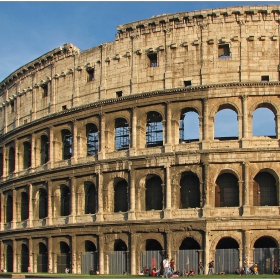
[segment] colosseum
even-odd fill
[[[280,229],[280,196],[279,192],[280,160],[280,5],[263,6],[245,6],[158,15],[151,18],[118,26],[115,40],[84,51],[69,43],[50,51],[16,70],[0,83],[0,171],[1,216],[0,242],[1,268],[11,272],[26,272],[29,267],[32,272],[61,273],[68,267],[73,274],[88,273],[90,268],[103,274],[138,274],[143,267],[159,266],[164,256],[174,257],[177,270],[197,269],[199,261],[203,263],[207,274],[209,261],[215,260],[215,273],[232,273],[248,258],[250,264],[257,262],[261,274],[270,273],[279,263]],[[271,135],[253,135],[254,113],[263,107],[273,115],[271,122],[276,131]],[[216,135],[217,115],[226,109],[234,115],[235,128],[230,136]]]

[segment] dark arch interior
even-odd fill
[[[47,254],[47,248],[45,244],[41,242],[39,244],[39,254]]]
[[[88,252],[95,252],[96,251],[96,247],[94,243],[90,241],[85,241],[85,251]]]
[[[277,246],[274,240],[273,240],[269,237],[262,237],[257,240],[256,241],[254,244],[254,248],[276,248]]]
[[[228,237],[224,238],[222,238],[218,243],[216,247],[216,249],[228,249],[239,248],[239,243],[238,245],[237,241],[232,238]]]
[[[69,249],[68,243],[67,245],[65,242],[60,242],[60,251],[62,254],[66,254],[67,252],[67,255],[70,251],[70,247]]]
[[[192,238],[185,238],[182,242],[179,248],[179,250],[187,250],[196,249],[200,249],[200,246],[197,241]]]
[[[127,251],[127,246],[123,241],[119,239],[120,240],[115,240],[114,247],[114,251]]]
[[[156,240],[152,239],[148,239],[147,241],[146,239],[146,251],[162,250],[162,247],[160,243]]]

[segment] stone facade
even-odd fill
[[[199,258],[206,266],[215,256],[217,249],[238,248],[238,262],[240,266],[247,255],[251,263],[256,260],[255,248],[279,248],[280,240],[279,196],[280,154],[279,150],[280,136],[279,114],[280,102],[279,62],[280,58],[279,36],[280,5],[205,10],[158,16],[145,20],[119,26],[115,41],[81,51],[70,43],[45,54],[17,70],[0,83],[0,119],[1,221],[0,225],[1,265],[14,272],[26,271],[28,266],[35,272],[47,270],[54,272],[60,271],[59,260],[62,255],[67,255],[65,264],[69,264],[72,273],[82,273],[82,255],[87,251],[95,251],[98,256],[98,268],[101,274],[110,274],[110,252],[127,251],[127,272],[135,275],[142,269],[141,253],[155,249],[175,258],[177,250],[194,248],[182,245],[185,239],[198,246]],[[217,138],[214,134],[216,113],[228,108],[237,114],[238,136],[230,138]],[[253,112],[259,108],[267,108],[274,114],[276,131],[273,136],[253,136]],[[188,112],[197,113],[197,138],[187,142],[181,132],[188,132],[182,125]],[[228,241],[233,247],[220,245],[222,240]],[[279,262],[275,256],[274,264]],[[27,255],[28,263],[24,259]]]

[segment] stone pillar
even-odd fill
[[[208,274],[208,264],[211,260],[210,259],[210,255],[209,238],[210,233],[207,229],[204,234],[204,245],[205,243],[204,252],[204,273],[207,274]]]
[[[8,159],[7,154],[7,150],[6,146],[3,146],[2,150],[3,158],[3,177],[6,177],[8,175],[7,172],[8,168],[7,167]]]
[[[12,239],[13,255],[13,272],[18,272],[17,268],[18,262],[18,255],[16,243],[15,239]]]
[[[5,197],[1,191],[0,193],[0,204],[1,202],[0,206],[1,204],[0,219],[0,231],[3,231],[4,230],[5,218],[6,207],[5,202]]]
[[[104,274],[104,236],[103,234],[99,234],[99,241],[98,245],[99,244],[98,248],[99,254],[99,269],[98,267],[100,274]]]
[[[48,242],[47,246],[48,254],[48,271],[49,273],[53,273],[54,271],[54,262],[53,258],[52,237],[48,237]]]
[[[53,130],[53,126],[52,126],[50,127],[49,128],[49,158],[50,168],[52,168],[54,163],[54,139]]]
[[[128,214],[128,218],[131,220],[135,220],[135,171],[134,169],[130,169],[130,184],[129,182],[130,188],[130,193],[129,191],[130,197],[130,209]]]
[[[165,136],[166,142],[162,144],[164,144],[165,152],[172,152],[172,132],[171,117],[172,119],[171,112],[171,108],[170,102],[167,102],[166,105],[166,120],[165,125],[166,123],[165,130],[166,134],[165,132],[166,138]]]
[[[280,115],[278,114],[275,116],[276,120],[275,118],[276,124],[276,138],[279,139],[280,137]]]
[[[210,168],[208,163],[204,163],[203,165],[204,169],[204,201],[203,212],[203,216],[209,216],[210,212],[209,213],[210,203],[210,199],[209,188],[210,190],[209,181],[209,168]]]
[[[20,157],[19,154],[18,139],[16,139],[14,140],[14,144],[15,160],[15,168],[14,173],[16,173],[20,170],[19,163],[20,162],[19,157]]]
[[[136,263],[137,265],[136,256],[136,252],[137,242],[136,237],[134,232],[131,232],[130,236],[131,246],[130,251],[131,267],[130,271],[131,275],[137,275],[137,270]]]
[[[131,139],[132,137],[131,145],[129,151],[129,155],[132,156],[136,156],[137,154],[137,107],[133,107],[131,111],[132,113],[132,117],[131,134],[132,132]]]
[[[100,135],[99,139],[100,141],[98,157],[99,161],[101,159],[105,159],[106,150],[105,143],[106,145],[105,138],[105,115],[106,114],[102,113],[100,115],[100,123],[99,127]]]
[[[208,103],[208,98],[204,98],[203,101],[203,127],[202,144],[202,149],[209,149],[210,145],[209,136],[209,120]]]
[[[98,193],[98,213],[96,215],[96,221],[101,222],[99,221],[103,221],[103,176],[102,172],[99,171],[97,179],[98,181],[97,191]]]
[[[13,202],[12,209],[13,213],[12,218],[13,216],[11,223],[11,229],[16,229],[17,219],[17,205],[16,190],[14,189],[12,189],[12,194]]]
[[[27,221],[27,225],[28,227],[32,227],[33,225],[33,219],[34,221],[33,212],[33,188],[32,184],[28,184],[29,204],[28,203],[29,211],[29,216]]]
[[[33,242],[32,238],[28,238],[28,242],[29,254],[29,262],[28,264],[31,269],[31,271],[32,273],[36,271],[33,270],[35,269],[34,265],[33,256]]]
[[[170,165],[166,165],[165,168],[166,177],[165,175],[166,180],[166,184],[165,195],[166,206],[164,212],[164,218],[170,219],[172,215],[171,211],[171,207],[172,193],[171,188],[170,171]]]
[[[34,133],[32,133],[31,138],[31,168],[35,168],[38,164],[37,162],[36,164],[36,149],[35,138]]]
[[[47,186],[47,191],[48,201],[47,199],[48,207],[48,215],[46,219],[46,225],[49,226],[53,224],[53,213],[52,209],[53,211],[52,204],[53,206],[52,195],[52,182],[50,181],[48,182],[46,182]]]
[[[78,137],[77,132],[77,120],[73,120],[72,123],[72,146],[73,150],[71,159],[71,163],[74,164],[77,162],[78,146],[77,144],[78,140],[77,135]]]
[[[248,136],[249,138],[248,123],[248,117],[249,117],[247,109],[248,96],[243,95],[241,98],[242,98],[242,108],[243,112],[242,113],[243,118],[242,125],[242,147],[244,148],[249,147],[249,143]],[[252,123],[251,124],[252,126]]]
[[[76,207],[76,178],[74,177],[70,177],[72,178],[69,178],[71,194],[71,206],[69,218],[69,223],[75,223],[76,221],[77,210]]]
[[[244,199],[243,197],[244,204],[243,202],[243,216],[246,215],[250,215],[250,209],[249,194],[250,196],[249,189],[249,162],[243,162],[243,182],[244,184],[243,189],[244,187],[243,195]]]
[[[71,273],[76,274],[77,272],[77,261],[76,263],[77,256],[76,239],[76,235],[71,235],[71,242],[72,240],[71,245],[72,243],[71,248],[72,246],[71,251],[72,254],[71,259]]]
[[[166,234],[166,246],[168,246],[164,249],[166,249],[166,254],[169,258],[170,261],[172,257],[173,259],[172,252],[172,233],[171,231],[167,231]]]

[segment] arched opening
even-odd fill
[[[98,140],[99,138],[98,133],[98,129],[96,125],[91,123],[90,123],[86,125],[86,129],[87,145],[87,154],[88,156],[92,155],[96,155],[98,152]]]
[[[280,263],[279,262],[279,249],[275,240],[270,237],[266,236],[263,236],[256,240],[254,244],[254,262],[258,264],[258,270],[259,274],[271,274],[274,268],[275,267],[279,267]]]
[[[199,254],[200,246],[198,242],[194,239],[190,237],[186,237],[182,242],[177,253],[177,259],[176,270],[184,271],[182,270],[190,271],[191,268],[195,270],[196,272],[197,268],[197,264],[199,263]]]
[[[215,207],[235,207],[239,206],[239,187],[237,178],[233,174],[229,173],[224,173],[220,175],[219,175],[216,181],[215,192]]]
[[[158,250],[162,251],[163,249],[161,245],[157,240],[153,239],[147,239],[146,241],[146,245],[145,247],[146,251],[153,251]]]
[[[69,245],[65,242],[61,241],[59,245],[60,249],[60,252],[57,257],[57,273],[63,273],[65,272],[65,268],[68,268],[71,272],[70,252],[71,254]]]
[[[146,200],[146,210],[162,210],[163,208],[163,199],[162,182],[161,178],[158,176],[152,176],[152,177],[146,180],[146,196],[145,194]]]
[[[8,173],[10,174],[14,172],[15,170],[15,151],[13,147],[10,147],[8,155]]]
[[[163,145],[163,131],[162,116],[158,112],[152,111],[147,113],[146,133],[146,147],[150,147],[161,146]]]
[[[234,110],[230,109],[221,109],[221,110],[217,112],[215,116],[214,137],[215,139],[224,140],[231,140],[238,139],[238,123],[237,114]]]
[[[95,185],[91,182],[84,182],[85,203],[85,214],[95,214],[97,210],[97,197]]]
[[[109,274],[122,274],[127,271],[128,266],[127,265],[127,246],[124,241],[120,240],[122,239],[116,239],[114,243],[114,251],[109,252]]]
[[[124,241],[123,241],[120,239],[116,240],[115,239],[114,246],[114,251],[127,251],[127,246]]]
[[[31,167],[31,144],[28,142],[24,142],[23,145],[24,150],[23,155],[23,169],[27,169],[27,168]]]
[[[69,188],[65,185],[62,185],[60,189],[61,193],[61,200],[60,198],[61,204],[61,216],[68,216],[70,213],[70,192]]]
[[[230,237],[225,237],[221,239],[220,240],[216,246],[215,257],[215,274],[222,272],[224,272],[227,274],[234,274],[235,271],[238,266],[239,268],[239,245],[236,240]]]
[[[275,115],[270,109],[262,107],[263,108],[257,108],[253,113],[253,118],[252,123],[253,127],[252,128],[253,136],[267,136],[272,138],[276,138],[276,128]]]
[[[13,272],[13,249],[11,245],[8,245],[6,251],[7,257],[6,266],[7,272]]]
[[[13,197],[11,195],[7,195],[6,206],[6,223],[10,223],[12,221],[13,217]]]
[[[49,141],[47,136],[46,135],[42,135],[41,138],[41,142],[40,153],[41,151],[40,164],[42,165],[48,162],[49,160]]]
[[[85,243],[85,250],[82,254],[82,263],[81,267],[82,271],[81,270],[82,274],[88,274],[88,273],[92,268],[94,272],[95,271],[98,269],[98,253],[95,244],[91,241],[86,240]]]
[[[29,262],[29,251],[28,247],[24,244],[22,244],[21,249],[21,272],[28,272]]]
[[[70,159],[72,156],[72,134],[69,130],[65,129],[61,131],[62,143],[62,153],[63,157],[62,158],[63,160]]]
[[[260,172],[255,176],[253,186],[253,205],[256,206],[278,206],[277,192],[276,181],[275,179],[270,173],[266,172]]]
[[[42,219],[47,217],[48,213],[48,202],[47,193],[45,189],[41,188],[39,190],[39,208],[39,219]]]
[[[127,212],[128,210],[128,186],[126,180],[121,180],[117,182],[114,187],[114,212]]]
[[[188,208],[193,208],[200,207],[200,186],[198,177],[194,173],[190,172],[188,172],[184,174],[183,175],[180,182],[181,203],[181,207],[179,207],[183,209]]]
[[[193,109],[187,108],[186,108],[181,111],[181,114],[179,124],[179,143],[186,142],[198,141],[199,139],[199,115],[194,111],[189,111]]]
[[[48,254],[46,245],[44,243],[40,242],[38,245],[38,249],[37,264],[37,272],[48,272]]]
[[[117,118],[115,121],[115,149],[118,150],[124,150],[129,149],[130,142],[129,135],[129,125],[126,119],[122,118]]]
[[[29,216],[29,207],[28,194],[26,192],[22,192],[21,195],[21,221],[27,220]]]

